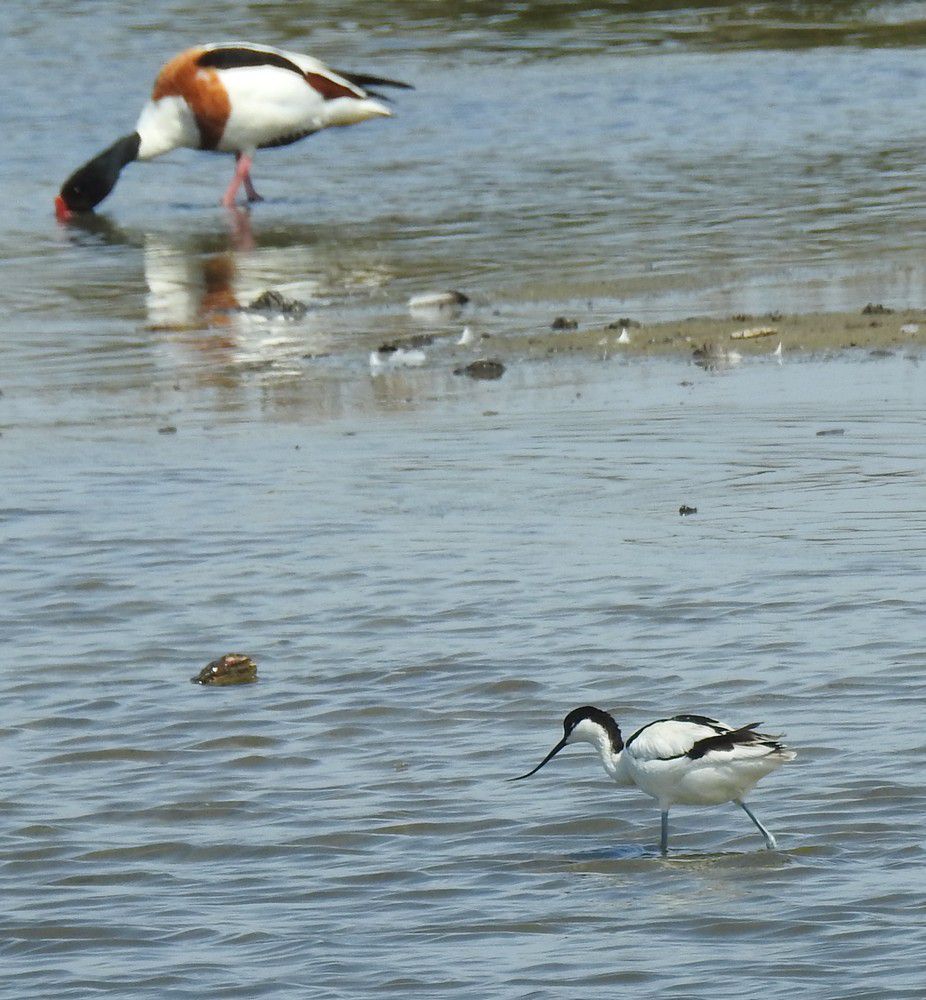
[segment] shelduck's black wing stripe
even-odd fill
[[[362,88],[369,86],[379,86],[394,87],[404,89],[414,89],[414,85],[394,80],[380,77],[372,75],[334,70],[337,75]]]
[[[285,146],[299,141],[315,133],[316,129],[302,130],[270,140],[257,146],[260,149],[275,148]]]
[[[302,77],[304,73],[300,67],[284,56],[277,53],[242,47],[229,46],[210,49],[201,54],[196,61],[197,65],[221,70],[257,66],[273,66],[291,71]]]
[[[391,104],[393,99],[389,96],[371,88],[376,87],[390,87],[406,89],[415,89],[412,85],[394,80],[361,73],[346,72],[339,70],[334,71],[339,76],[355,86],[365,90],[368,95]]]

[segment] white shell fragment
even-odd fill
[[[397,348],[390,351],[375,350],[370,353],[369,362],[372,373],[373,372],[399,368],[421,367],[426,361],[426,353],[419,349],[411,349]]]
[[[424,293],[409,298],[408,307],[412,313],[436,314],[457,312],[469,301],[469,297],[463,293],[455,290]]]

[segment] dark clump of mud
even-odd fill
[[[266,290],[245,307],[243,311],[276,315],[291,318],[300,318],[307,312],[308,306],[302,301],[288,298],[274,290]]]
[[[399,350],[416,350],[433,344],[434,340],[434,336],[429,334],[415,334],[383,343],[377,349],[379,353],[384,354],[394,353]]]
[[[454,369],[454,375],[464,375],[473,379],[482,380],[493,380],[501,378],[505,371],[505,367],[502,362],[494,359],[478,359],[468,364]]]
[[[257,681],[257,665],[248,655],[237,653],[229,653],[211,662],[195,676],[191,678],[191,682],[203,685],[222,686],[237,684],[251,683]]]

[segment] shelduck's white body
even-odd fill
[[[148,160],[180,147],[212,149],[219,152],[252,154],[259,148],[285,144],[328,127],[356,124],[371,118],[391,116],[392,112],[383,103],[367,96],[366,92],[313,57],[277,48],[241,42],[203,45],[181,53],[162,68],[155,82],[151,100],[144,106],[135,128],[142,140],[137,159]],[[278,60],[250,65],[223,65],[219,55],[233,51]],[[300,69],[300,74],[285,66],[284,62]],[[208,65],[211,54],[218,66]]]

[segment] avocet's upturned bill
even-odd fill
[[[609,713],[591,706],[582,706],[568,713],[563,722],[564,736],[539,764],[529,772],[511,780],[520,780],[534,774],[570,743],[588,742],[596,748],[606,772],[621,786],[635,786],[657,801],[661,812],[661,853],[666,856],[668,849],[668,812],[673,804],[710,805],[734,802],[743,809],[761,833],[769,850],[777,847],[775,838],[743,800],[759,780],[797,756],[775,738],[757,731],[758,723],[732,728],[705,716],[681,715],[652,722],[638,730],[625,743],[617,722]]]

